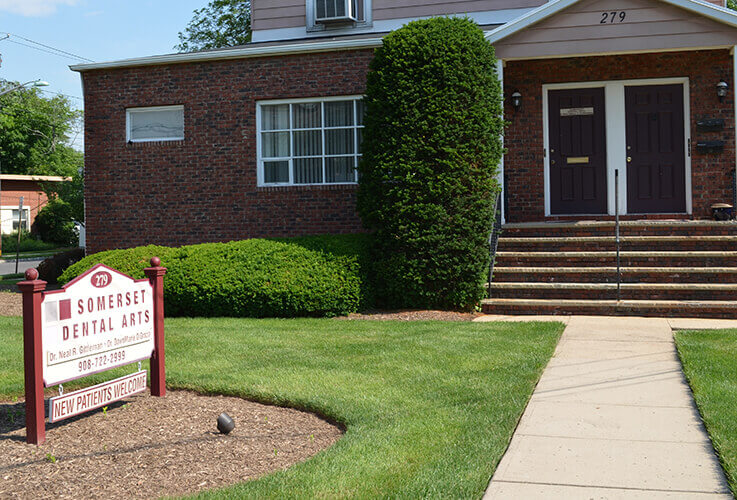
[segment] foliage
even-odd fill
[[[55,182],[43,184],[44,191],[49,199],[59,198],[69,205],[69,210],[70,220],[79,223],[84,223],[84,174],[82,168],[71,176],[71,181],[65,182]]]
[[[684,372],[691,386],[695,400],[709,435],[722,463],[733,494],[737,494],[737,428],[734,424],[737,420],[737,364],[734,357],[737,352],[737,330],[716,330],[702,331],[676,331],[675,337]]]
[[[259,479],[218,490],[201,491],[196,498],[261,499],[292,498],[481,498],[506,448],[533,389],[553,351],[563,327],[557,323],[518,323],[338,321],[327,319],[269,320],[168,318],[166,324],[167,388],[222,394],[315,412],[347,427],[338,443],[308,460]],[[8,400],[23,393],[22,319],[0,317],[0,396]],[[131,372],[124,368],[65,384],[65,388],[87,387]],[[295,440],[308,438],[296,435]]]
[[[41,251],[54,249],[58,247],[57,244],[45,242],[34,237],[29,233],[25,231],[21,232],[20,252]],[[14,233],[2,235],[2,243],[1,247],[3,254],[15,253],[18,249],[18,231],[12,232]]]
[[[168,315],[181,316],[287,317],[300,316],[331,316],[353,312],[366,305],[370,287],[365,285],[365,262],[359,254],[365,254],[365,235],[347,235],[275,240],[256,239],[223,243],[211,243],[174,248],[150,246],[124,250],[113,250],[91,255],[66,270],[59,280],[64,284],[96,263],[103,263],[135,278],[142,278],[144,269],[152,256],[158,256],[168,271],[165,281],[166,310]]]
[[[501,90],[498,82],[493,49],[479,28],[468,19],[436,18],[413,22],[385,37],[370,66],[366,95],[366,115],[357,207],[365,226],[374,233],[373,259],[378,295],[387,307],[412,307],[471,308],[483,295],[484,276],[488,260],[487,240],[492,227],[496,171],[502,152]]]
[[[174,48],[181,52],[189,52],[247,44],[251,39],[251,9],[250,0],[211,0],[206,7],[195,10],[192,19],[183,32],[178,33],[180,43]]]
[[[79,241],[77,231],[72,216],[74,208],[71,204],[60,198],[52,198],[48,202],[39,212],[34,222],[33,227],[34,232],[38,234],[43,241],[60,246],[77,246]]]
[[[737,10],[737,0],[727,0],[727,6],[728,8],[733,10]]]
[[[85,250],[80,248],[73,249],[58,253],[42,261],[37,267],[40,279],[52,284],[57,283],[60,275],[69,267],[73,264],[79,261],[85,257]]]
[[[68,99],[63,96],[44,98],[36,88],[23,88],[9,93],[0,97],[0,166],[4,174],[25,174],[70,176],[82,168],[83,154],[69,146],[70,135],[79,128],[82,112],[73,108]],[[5,81],[2,88],[8,89],[14,87],[18,83]]]

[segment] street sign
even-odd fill
[[[147,371],[141,371],[136,373],[90,387],[49,399],[49,422],[56,422],[96,409],[146,390]]]
[[[44,293],[42,308],[43,379],[46,387],[55,385],[151,357],[154,349],[154,335],[153,288],[148,279],[135,280],[102,264],[98,264],[65,286],[62,290]]]

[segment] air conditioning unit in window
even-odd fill
[[[356,0],[315,0],[316,14],[315,19],[316,23],[329,24],[350,23],[358,21],[358,15],[356,5]]]

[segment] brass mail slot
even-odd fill
[[[567,164],[588,164],[589,162],[589,158],[590,157],[587,156],[583,157],[569,157],[565,160],[567,160]]]

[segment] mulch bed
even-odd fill
[[[354,313],[347,316],[335,318],[342,320],[386,320],[409,321],[423,321],[428,320],[451,321],[470,321],[484,314],[481,313],[471,313],[450,311],[430,310],[400,310],[396,311],[368,311],[364,313]]]
[[[47,424],[47,442],[40,446],[25,444],[24,403],[0,403],[0,498],[148,498],[189,494],[246,481],[303,461],[335,443],[343,435],[339,428],[309,413],[250,402],[239,398],[219,396],[210,397],[184,391],[169,391],[164,399],[142,394],[112,405],[104,412],[100,410],[54,424]],[[228,435],[218,434],[215,418],[224,410],[236,421],[236,428]]]
[[[18,316],[22,315],[22,295],[19,293],[11,293],[0,290],[0,316]]]

